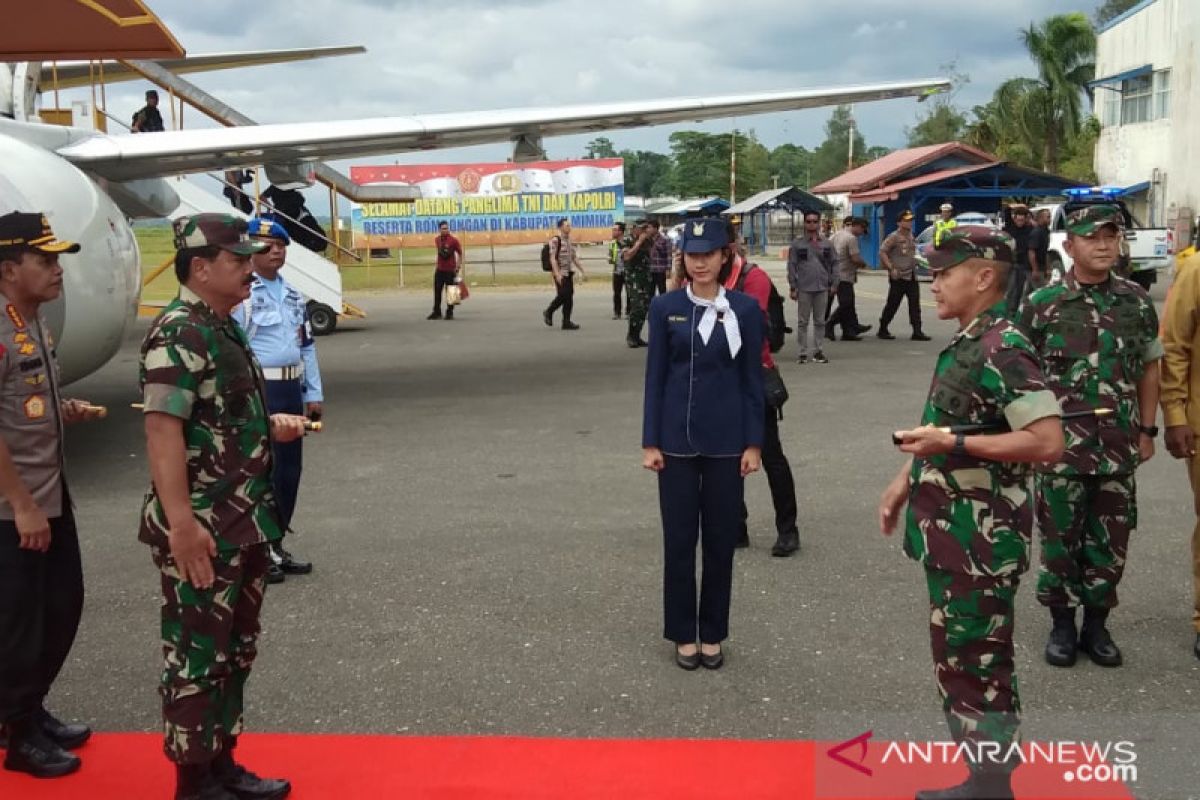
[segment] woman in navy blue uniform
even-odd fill
[[[724,220],[708,218],[686,222],[681,245],[689,285],[653,299],[649,314],[649,343],[644,399],[643,466],[657,473],[664,534],[664,637],[676,643],[676,662],[685,669],[718,668],[723,664],[722,642],[727,638],[734,549],[739,530],[744,476],[759,469],[764,425],[764,404],[760,356],[764,331],[763,315],[755,299],[722,286],[734,263]],[[702,575],[698,606],[695,568],[697,538],[702,552]]]

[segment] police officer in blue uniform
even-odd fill
[[[744,476],[759,469],[764,431],[764,402],[761,361],[764,332],[763,315],[755,299],[722,286],[733,268],[734,256],[723,219],[703,218],[686,222],[681,247],[689,285],[653,299],[649,313],[649,340],[644,399],[643,466],[658,474],[665,554],[664,586],[665,638],[676,643],[675,662],[684,669],[718,669],[723,663],[722,643],[727,637],[734,551],[741,521]],[[695,565],[697,538],[702,550],[702,577],[697,608]]]
[[[280,275],[291,240],[285,228],[271,218],[253,218],[249,224],[249,236],[270,245],[268,249],[252,257],[254,274],[250,297],[232,314],[245,330],[253,350],[263,369],[270,413],[304,414],[316,422],[322,415],[323,394],[315,344],[308,321],[305,298]],[[283,528],[288,531],[295,508],[302,468],[302,438],[292,442],[273,445],[274,470],[273,481]],[[287,574],[306,574],[312,572],[312,564],[295,559],[280,542],[274,546],[274,562],[267,577],[270,582],[282,582]]]

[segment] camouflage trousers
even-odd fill
[[[1019,740],[1020,702],[1014,667],[1014,602],[1018,585],[1018,578],[983,578],[925,568],[930,601],[930,633],[935,675],[951,734],[955,742],[996,742],[1004,746]]]
[[[1036,512],[1040,533],[1041,567],[1038,578],[1037,595],[1039,602],[1045,606],[1111,608],[1118,604],[1117,586],[1122,577],[1130,535],[1137,522],[1135,475],[1093,476],[1067,476],[1039,474],[1036,478]]]
[[[626,287],[628,295],[628,331],[627,338],[631,340],[641,338],[642,330],[646,320],[653,286],[649,271],[631,269],[626,267]]]
[[[161,613],[164,665],[160,686],[165,734],[164,749],[168,759],[178,764],[208,763],[242,731],[243,692],[256,656],[259,621],[269,560],[267,544],[231,551],[220,551],[214,560],[215,580],[212,587],[203,591],[182,580],[166,550],[152,548],[152,556],[161,573],[162,602]]]

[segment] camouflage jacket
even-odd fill
[[[1108,282],[1094,286],[1080,285],[1072,271],[1068,271],[1060,282],[1035,291],[1026,301],[1020,323],[1039,353],[1047,383],[1059,399],[1064,414],[1099,409],[1111,409],[1116,413],[1105,419],[1085,418],[1066,421],[1064,430],[1066,448],[1060,462],[1040,467],[1040,471],[1064,475],[1115,475],[1132,473],[1139,464],[1138,446],[1140,417],[1136,388],[1145,371],[1146,364],[1162,357],[1164,349],[1158,335],[1158,317],[1148,294],[1136,284],[1113,275]]]
[[[1027,464],[990,461],[967,455],[946,454],[914,459],[911,472],[904,548],[907,555],[935,569],[981,577],[1017,576],[1028,568],[1032,520]],[[1006,420],[1012,430],[1019,430],[1039,419],[1060,414],[1052,393],[1046,390],[1035,352],[1025,335],[1005,317],[1006,305],[1002,302],[983,312],[956,336],[940,354],[920,423],[938,426]]]
[[[220,549],[231,550],[280,538],[281,531],[271,479],[272,461],[270,431],[262,373],[243,331],[231,318],[220,318],[203,301],[185,287],[152,324],[141,347],[140,380],[146,413],[161,412],[183,419],[192,510],[197,520],[213,534]],[[145,500],[138,539],[148,544],[164,546],[169,525],[153,485]]]
[[[645,277],[648,281],[651,264],[651,252],[653,248],[653,240],[651,240],[624,262],[625,274],[631,278]],[[621,243],[622,250],[632,248],[639,238],[626,234]]]

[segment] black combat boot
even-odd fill
[[[938,790],[921,790],[916,793],[915,800],[1013,800],[1014,796],[1011,786],[1011,772],[1008,768],[982,769],[972,767],[968,780],[958,785]]]
[[[239,800],[236,796],[227,792],[213,776],[210,763],[201,764],[176,765],[177,785],[175,796],[175,800]]]
[[[211,772],[215,779],[226,792],[239,800],[277,800],[285,797],[290,793],[291,785],[287,780],[261,778],[234,761],[233,752],[237,744],[236,736],[226,740],[225,746],[213,762]]]
[[[1106,667],[1117,667],[1123,663],[1122,653],[1113,641],[1105,625],[1109,612],[1107,608],[1085,607],[1082,627],[1078,646],[1098,665]]]
[[[1048,664],[1060,667],[1071,667],[1076,663],[1077,655],[1077,634],[1075,622],[1075,607],[1052,606],[1050,609],[1053,621],[1053,626],[1045,650],[1045,659]]]

